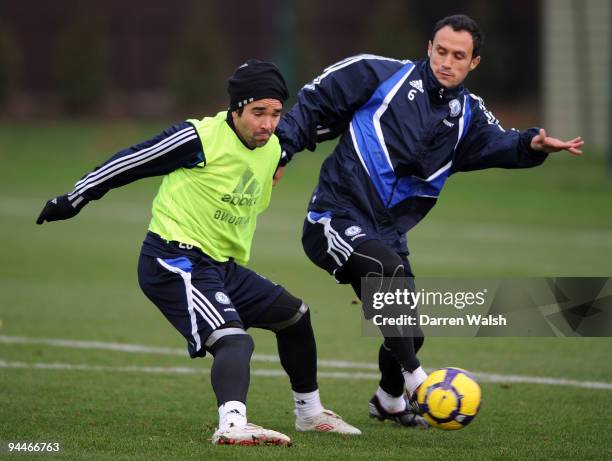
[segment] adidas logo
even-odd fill
[[[297,399],[296,404],[301,405],[305,405],[308,403],[304,400],[298,400]]]
[[[243,175],[232,193],[239,194],[243,194],[256,195],[261,192],[261,188],[256,178],[254,178],[254,174],[252,170],[248,169]]]
[[[252,206],[256,204],[258,198],[262,191],[262,189],[252,170],[248,169],[241,178],[231,194],[225,194],[220,198],[224,202],[231,203],[232,205],[243,206]]]
[[[416,89],[422,93],[424,93],[422,81],[421,79],[417,80],[413,80],[409,82],[410,86],[411,86]]]
[[[228,412],[229,413],[241,415],[240,411],[236,409],[234,409]]]

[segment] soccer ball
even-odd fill
[[[445,430],[455,430],[463,428],[471,422],[479,411],[481,400],[481,389],[477,382],[467,371],[457,368],[448,367],[437,370],[430,374],[420,386],[417,392],[417,401],[425,419],[431,426]]]

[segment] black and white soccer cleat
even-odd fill
[[[411,403],[406,398],[406,408],[401,411],[392,413],[385,411],[375,393],[368,404],[369,417],[378,419],[379,421],[390,420],[405,427],[413,427],[428,428],[429,425],[422,416],[420,416]]]

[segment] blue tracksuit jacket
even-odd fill
[[[435,204],[447,178],[453,173],[494,167],[511,168],[533,167],[542,163],[548,155],[530,149],[530,140],[539,131],[535,128],[522,132],[514,130],[506,131],[485,107],[482,99],[460,86],[449,90],[439,85],[429,65],[429,60],[403,61],[372,55],[357,55],[333,65],[299,92],[297,104],[282,118],[276,131],[284,151],[282,162],[287,163],[293,154],[305,149],[313,150],[318,142],[340,136],[339,144],[322,165],[318,184],[309,203],[308,210],[318,212],[330,211],[335,217],[343,217],[360,223],[400,253],[407,253],[406,232],[419,222]]]

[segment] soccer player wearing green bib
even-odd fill
[[[230,109],[211,117],[176,124],[152,139],[121,151],[76,183],[74,191],[48,201],[37,220],[37,224],[74,217],[89,201],[99,199],[109,190],[145,177],[165,175],[152,207],[152,218],[141,252],[138,269],[140,287],[186,340],[190,358],[203,357],[208,351],[214,358],[210,375],[219,410],[219,426],[211,438],[214,444],[260,445],[265,444],[285,445],[291,442],[287,435],[246,422],[246,399],[250,377],[250,359],[255,345],[245,329],[256,327],[272,330],[276,335],[280,360],[290,379],[294,397],[297,430],[361,434],[358,430],[321,405],[316,374],[316,346],[307,305],[278,285],[247,268],[257,217],[269,204],[274,177],[281,155],[280,143],[274,133],[288,94],[284,79],[274,64],[250,59],[229,78]]]

